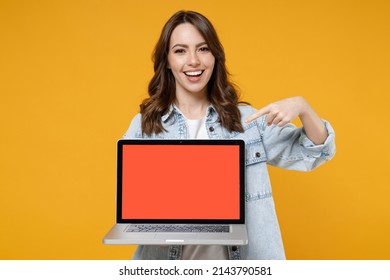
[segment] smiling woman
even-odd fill
[[[164,27],[154,52],[154,75],[149,85],[149,98],[143,101],[140,114],[135,116],[124,138],[201,139],[241,139],[245,141],[246,157],[245,175],[246,179],[246,224],[248,232],[248,246],[198,245],[166,246],[140,245],[134,255],[134,259],[284,259],[285,256],[268,176],[267,163],[281,168],[308,171],[331,159],[335,153],[334,132],[329,123],[320,119],[303,98],[299,97],[287,98],[264,107],[258,111],[251,107],[240,104],[238,95],[232,83],[228,79],[229,75],[226,69],[224,50],[210,21],[199,13],[190,11],[179,11],[170,18]],[[175,172],[184,173],[172,164],[168,169],[174,181],[178,180],[181,188],[191,187],[186,182],[200,176],[208,176],[205,171],[190,169],[185,179],[179,179]],[[185,211],[179,202],[171,197],[162,202],[174,204],[178,212]],[[296,127],[289,122],[296,118],[300,118],[305,129]],[[217,168],[199,164],[210,171]],[[151,172],[158,178],[156,168],[152,168]],[[184,160],[179,159],[177,164],[183,164]]]
[[[198,119],[205,115],[205,109],[211,103],[219,115],[221,123],[230,131],[243,131],[240,119],[240,114],[237,105],[239,103],[237,91],[234,86],[229,80],[225,62],[225,54],[216,32],[210,21],[201,14],[189,11],[190,12],[179,12],[173,15],[165,25],[153,53],[154,67],[154,75],[149,84],[149,92],[150,98],[145,99],[141,105],[142,123],[142,130],[146,135],[157,134],[165,130],[161,122],[161,117],[169,111],[172,104],[176,104],[180,109],[187,113],[189,119]]]

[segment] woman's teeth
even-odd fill
[[[202,71],[193,71],[191,72],[184,72],[185,75],[190,76],[199,76],[204,72]]]

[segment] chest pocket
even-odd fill
[[[230,135],[232,139],[241,139],[245,141],[245,146],[246,154],[245,165],[247,166],[267,161],[267,158],[262,140],[262,137],[256,124],[256,122],[252,122],[245,126],[244,127],[244,133],[238,133],[236,132]]]
[[[272,197],[272,193],[267,170],[266,164],[267,160],[267,156],[263,142],[262,135],[261,135],[256,123],[253,122],[244,127],[245,132],[241,136],[246,144],[246,158],[245,162],[246,166],[246,185],[245,198],[246,202],[251,203],[250,205],[259,205],[255,203],[261,199]]]
[[[261,139],[257,139],[246,142],[246,158],[245,162],[246,166],[262,162],[265,162],[267,159],[264,147],[262,142]]]

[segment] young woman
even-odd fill
[[[157,138],[170,139],[174,138],[215,139],[243,139],[246,145],[246,220],[249,242],[248,246],[199,246],[195,245],[177,246],[138,246],[134,259],[284,259],[285,255],[274,206],[266,164],[288,169],[308,171],[331,159],[335,153],[334,132],[329,123],[320,119],[303,97],[293,97],[281,100],[257,110],[246,104],[239,102],[237,91],[229,79],[225,64],[224,50],[212,25],[203,15],[190,11],[180,11],[173,15],[165,25],[154,51],[154,75],[149,85],[149,98],[145,99],[140,106],[140,114],[135,116],[124,138]],[[290,123],[296,117],[300,118],[304,128],[298,128]]]

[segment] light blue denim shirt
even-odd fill
[[[243,139],[246,144],[246,191],[245,195],[246,209],[246,221],[249,243],[245,246],[227,246],[229,259],[285,259],[285,254],[273,200],[271,186],[267,169],[267,164],[287,169],[305,171],[310,171],[332,158],[335,153],[334,130],[328,122],[324,121],[328,132],[328,136],[324,144],[316,145],[306,136],[303,128],[297,128],[292,123],[281,128],[275,125],[267,126],[263,116],[247,124],[244,123],[244,119],[254,113],[255,109],[250,106],[239,106],[244,133],[230,132],[223,128],[218,120],[218,115],[213,106],[209,106],[206,118],[206,126],[210,139]],[[142,135],[141,126],[141,115],[139,114],[134,117],[128,130],[123,139],[146,138],[173,139],[187,139],[188,135],[186,124],[182,115],[172,106],[169,112],[162,117],[162,123],[166,131],[155,135],[148,136]],[[136,251],[132,259],[181,259],[182,246],[178,245],[164,246],[140,245]]]

